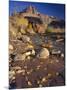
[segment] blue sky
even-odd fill
[[[43,14],[45,14],[51,16],[55,16],[61,19],[65,19],[65,5],[63,4],[57,4],[45,3],[41,3],[35,2],[37,3],[33,2],[29,2],[23,1],[25,2],[21,1],[14,1],[10,0],[9,3],[9,15],[11,15],[14,11],[15,10],[18,12],[23,11],[27,6],[31,5],[35,7],[38,11],[39,12]]]

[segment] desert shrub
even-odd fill
[[[52,33],[53,32],[53,28],[52,27],[48,27],[46,30],[46,33]]]
[[[24,18],[18,18],[17,20],[17,24],[18,26],[25,25],[27,26],[28,24],[28,20]]]

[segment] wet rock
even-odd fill
[[[48,58],[50,54],[48,49],[47,48],[43,48],[43,50],[42,48],[39,54],[39,57],[44,59]]]

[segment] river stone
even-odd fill
[[[44,49],[41,49],[39,56],[41,58],[45,59],[49,57],[49,50],[46,48],[42,48]]]

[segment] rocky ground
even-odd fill
[[[64,51],[64,42],[57,42],[57,47],[55,46],[53,46],[52,42],[51,44],[47,44],[44,42],[41,41],[44,39],[37,38],[36,41],[34,41],[35,39],[32,41],[31,39],[30,42],[26,42],[24,39],[24,43],[22,40],[12,40],[10,41],[9,50],[10,53],[9,54],[10,58],[9,56],[9,78],[10,88],[23,88],[40,87],[57,86],[61,86],[65,84],[65,77],[64,72],[65,68]],[[39,39],[39,43],[38,41]],[[56,47],[56,51],[55,49]]]
[[[33,23],[29,22],[27,18],[25,18],[19,14],[17,15],[11,16],[9,19],[9,87],[10,89],[19,88],[27,88],[42,87],[57,86],[61,86],[65,85],[65,34],[63,33],[51,33],[53,32],[48,33],[45,32],[45,28],[43,24],[40,24],[40,20],[38,24],[35,23],[37,20]]]

